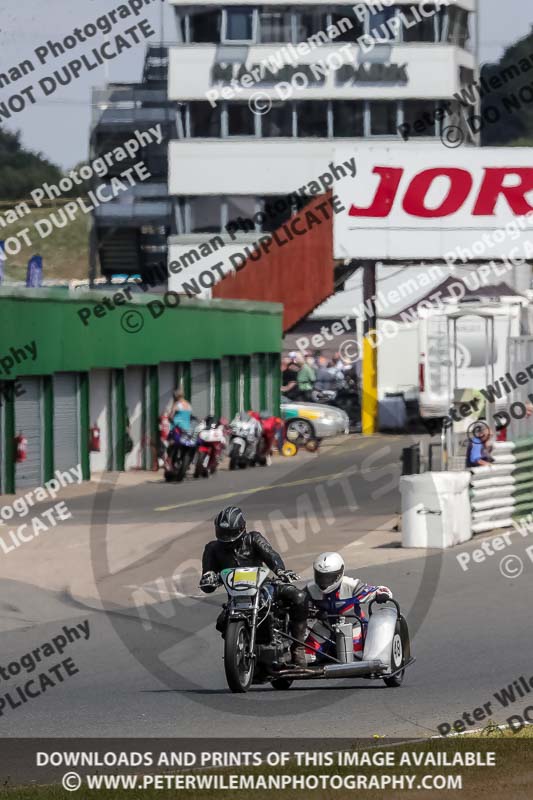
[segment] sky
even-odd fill
[[[13,122],[5,125],[10,130],[20,129],[23,145],[42,154],[63,168],[71,167],[88,157],[88,140],[91,118],[91,87],[104,85],[108,81],[137,81],[141,78],[145,47],[143,42],[124,52],[105,67],[82,73],[70,86],[62,86],[48,99],[42,97],[42,92],[36,93],[38,102],[13,115]],[[0,0],[0,72],[5,72],[28,57],[36,63],[36,72],[0,90],[0,103],[5,102],[13,92],[47,76],[64,63],[64,58],[52,59],[46,64],[40,66],[33,51],[51,39],[61,40],[76,27],[92,22],[104,13],[116,8],[125,0],[58,0]],[[480,12],[480,62],[498,59],[505,46],[526,35],[533,24],[533,3],[529,0],[478,0]],[[174,15],[168,4],[154,0],[139,17],[121,20],[108,37],[100,35],[100,42],[145,17],[158,34],[149,41],[159,42],[161,29],[164,41],[175,41]],[[72,52],[72,59],[85,49],[89,52],[98,41],[96,37]]]

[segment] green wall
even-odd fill
[[[162,299],[161,295],[133,294],[133,300],[110,310],[101,319],[91,315],[88,327],[83,324],[77,312],[84,308],[102,307],[102,298],[112,298],[115,292],[68,292],[58,289],[29,290],[29,289],[0,288],[0,359],[9,353],[11,347],[20,348],[35,340],[37,348],[37,358],[32,362],[29,358],[13,368],[11,375],[0,374],[0,378],[50,374],[61,371],[83,372],[93,368],[120,368],[126,365],[152,365],[167,361],[189,361],[193,359],[218,359],[225,355],[242,356],[258,353],[280,353],[282,341],[282,305],[276,304],[221,300],[202,301],[184,298],[178,307],[168,308],[157,318],[153,318],[147,303]],[[130,333],[122,327],[124,315],[132,311],[138,312],[142,318],[142,329],[137,333]]]

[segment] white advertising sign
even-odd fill
[[[446,259],[449,263],[519,257],[533,260],[533,148],[487,148],[403,147],[361,148],[345,146],[336,148],[334,161],[339,164],[355,156],[357,173],[353,179],[347,175],[336,182],[334,189],[346,210],[335,217],[335,257],[387,260],[424,259]]]

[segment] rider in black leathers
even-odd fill
[[[264,564],[283,580],[288,581],[295,577],[294,573],[287,570],[281,557],[262,534],[256,531],[246,531],[246,522],[241,510],[236,507],[228,507],[219,513],[215,519],[216,538],[205,546],[202,561],[202,576],[199,587],[206,593],[214,592],[218,585],[218,576],[221,570],[227,568],[260,566]],[[287,605],[291,624],[291,635],[301,643],[305,640],[308,611],[308,599],[306,593],[289,582],[282,585],[276,585],[276,598]],[[292,650],[294,664],[298,666],[306,666],[304,645],[294,644]]]

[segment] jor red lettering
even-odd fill
[[[533,167],[485,167],[477,197],[473,190],[475,176],[467,169],[451,167],[438,167],[422,170],[411,179],[401,199],[399,190],[405,170],[401,167],[375,166],[372,173],[379,177],[379,183],[369,206],[359,206],[352,204],[349,210],[349,216],[362,217],[385,218],[389,216],[394,207],[400,204],[405,214],[420,218],[440,218],[452,216],[470,203],[472,216],[495,216],[499,203],[505,203],[514,215],[521,216],[533,211],[533,206],[526,197],[533,189]],[[442,178],[446,187],[444,195],[437,206],[428,203],[428,196],[438,180],[442,189]]]

